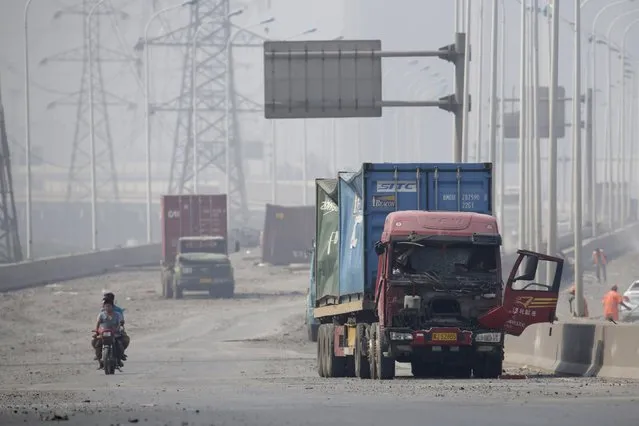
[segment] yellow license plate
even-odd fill
[[[201,278],[200,281],[201,284],[209,284],[213,282],[213,279],[211,278]]]
[[[457,340],[457,333],[433,333],[432,336],[432,340],[435,341],[452,342],[456,342]]]

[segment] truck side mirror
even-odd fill
[[[237,241],[235,243],[235,251],[236,253],[240,251],[240,243],[241,242]]]
[[[377,242],[376,242],[374,247],[375,253],[379,256],[380,256],[385,253],[385,248],[386,250],[385,244],[380,241],[379,241]]]
[[[527,256],[524,274],[516,278],[515,281],[523,280],[528,281],[534,280],[536,273],[538,265],[539,259],[535,256]]]

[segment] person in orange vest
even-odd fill
[[[575,300],[576,290],[576,285],[573,283],[571,287],[565,292],[570,295],[569,301],[570,309],[570,313],[574,316],[577,314],[573,308],[573,301]],[[589,315],[588,306],[584,296],[583,300],[584,312],[584,317],[589,317]]]
[[[614,323],[619,320],[619,306],[623,306],[625,308],[629,310],[632,308],[625,304],[623,296],[618,293],[618,289],[617,285],[613,285],[610,291],[605,294],[602,301],[604,310],[604,315],[605,319]]]
[[[597,248],[593,251],[592,258],[593,264],[596,268],[596,274],[598,282],[601,284],[601,274],[603,275],[603,279],[604,283],[607,283],[607,275],[606,271],[607,259],[602,248]]]

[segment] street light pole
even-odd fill
[[[468,154],[469,148],[468,144],[469,126],[469,83],[470,71],[469,67],[471,50],[470,52],[471,16],[471,0],[466,0],[466,25],[465,29],[466,33],[465,46],[464,69],[464,82],[462,94],[462,102],[463,110],[462,114],[463,118],[462,156],[462,162],[468,162]]]
[[[556,255],[557,247],[557,204],[552,201],[556,200],[557,186],[557,108],[558,68],[559,34],[559,24],[560,0],[554,0],[552,12],[552,36],[550,90],[549,127],[549,209],[548,227],[547,253],[552,256]],[[546,282],[552,282],[554,275],[552,268],[547,268]]]
[[[583,295],[582,245],[582,174],[581,119],[581,7],[580,0],[576,0],[574,9],[575,19],[574,53],[573,102],[573,199],[574,204],[573,209],[573,225],[575,258],[574,271],[575,290],[576,304],[576,313],[578,317],[584,316]]]
[[[26,257],[27,260],[32,260],[32,194],[31,171],[31,139],[30,126],[31,122],[30,117],[30,78],[29,55],[28,32],[28,13],[32,0],[27,0],[24,10],[24,37],[25,85],[25,140],[26,184],[26,240],[27,238]]]
[[[145,51],[144,72],[145,76],[144,83],[145,109],[145,137],[146,159],[146,223],[147,243],[152,243],[152,178],[151,155],[151,145],[150,90],[150,48],[148,34],[151,23],[159,16],[164,13],[193,3],[190,1],[183,3],[167,7],[156,12],[148,19],[144,29],[144,39]]]
[[[526,174],[525,164],[526,148],[526,78],[526,34],[527,20],[526,1],[521,1],[520,44],[520,74],[519,78],[520,86],[520,105],[519,128],[519,150],[518,155],[519,187],[518,208],[519,206],[518,219],[518,247],[522,248],[526,246],[525,235],[526,229],[525,225],[526,217],[526,196],[527,192],[525,188],[526,184],[525,178]]]
[[[484,0],[479,0],[479,15],[478,13],[479,25],[478,32],[479,34],[478,41],[477,70],[478,94],[476,102],[477,114],[476,141],[476,150],[475,157],[477,162],[481,162],[482,146],[482,130],[483,122],[482,118],[483,112],[482,108],[483,106],[483,63],[484,25],[483,21],[484,15]]]
[[[499,157],[499,172],[498,170],[500,190],[499,191],[499,225],[503,234],[504,222],[504,211],[505,173],[504,153],[505,147],[505,135],[504,124],[505,104],[504,100],[505,96],[505,86],[506,64],[505,54],[506,52],[506,24],[504,0],[502,0],[500,5],[502,14],[501,19],[501,23],[502,33],[500,50],[501,52],[500,77],[501,81],[499,99],[500,97],[499,107],[500,123],[499,148],[500,152]]]
[[[499,13],[499,0],[492,0],[491,42],[490,89],[490,113],[489,160],[495,169],[496,161],[497,118],[498,109],[497,90],[497,81],[498,77],[497,70],[498,63]],[[496,178],[492,179],[492,193],[494,197],[496,193]]]
[[[533,157],[532,162],[534,181],[533,187],[534,191],[533,202],[534,200],[534,230],[533,241],[535,250],[539,252],[543,252],[543,203],[542,192],[541,143],[539,133],[539,111],[540,63],[539,44],[539,0],[534,0],[534,12],[532,17],[533,69],[532,67],[533,79],[533,90],[532,88],[533,104],[532,112],[533,120],[533,133],[532,137],[533,145]]]

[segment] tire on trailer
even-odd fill
[[[389,343],[386,341],[385,334],[381,332],[378,322],[373,325],[376,329],[376,352],[375,354],[377,375],[379,380],[390,380],[394,379],[396,371],[395,359],[391,357],[384,356],[383,352],[388,349]]]
[[[223,298],[230,299],[234,298],[235,290],[235,281],[233,280],[225,287],[224,292]]]
[[[183,297],[183,292],[179,285],[176,279],[172,279],[172,293],[173,299],[182,299]]]
[[[473,369],[473,376],[476,378],[482,378],[493,379],[497,378],[502,374],[503,370],[503,360],[501,356],[496,356],[486,356],[479,359],[477,363]]]
[[[371,374],[370,364],[369,362],[365,350],[368,346],[367,334],[369,326],[366,324],[362,323],[356,325],[356,339],[354,351],[355,376],[361,379],[371,379]]]
[[[470,366],[460,366],[458,367],[452,367],[452,375],[454,378],[463,379],[467,379],[471,377],[472,369]]]
[[[174,294],[173,289],[173,280],[171,276],[172,275],[167,275],[166,279],[164,280],[163,284],[165,288],[165,298],[168,299],[172,299]]]
[[[344,377],[346,368],[346,357],[339,357],[335,355],[334,345],[335,341],[335,328],[334,324],[326,324],[325,339],[326,374],[327,377]]]
[[[366,327],[368,347],[367,352],[367,360],[368,358],[370,377],[377,380],[378,376],[376,358],[375,359],[376,351],[376,342],[377,336],[375,327],[371,326]]]
[[[355,370],[355,357],[353,356],[348,356],[348,355],[343,358],[344,360],[344,372],[343,377],[347,377],[352,378],[356,377]]]
[[[428,364],[421,360],[415,360],[411,362],[411,372],[414,378],[426,378],[430,376],[430,368]]]
[[[318,340],[318,324],[307,324],[307,332],[308,340],[312,342],[317,342]]]
[[[322,323],[318,328],[317,351],[317,369],[319,377],[325,377],[325,371],[324,364],[325,366],[324,357],[324,345],[325,341],[324,337],[325,333],[325,328]]]

